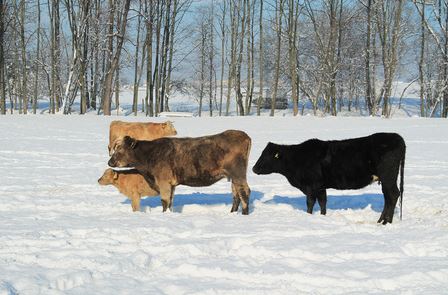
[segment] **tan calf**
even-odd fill
[[[167,136],[177,135],[177,132],[173,125],[171,121],[167,121],[163,123],[144,122],[132,122],[114,121],[110,123],[109,142],[108,148],[109,152],[109,156],[113,154],[112,148],[115,141],[125,136],[129,136],[135,139],[140,140],[152,140]]]
[[[137,170],[114,171],[113,169],[107,168],[100,179],[97,180],[100,185],[112,185],[116,187],[119,191],[119,192],[128,197],[131,201],[133,211],[140,211],[140,200],[142,196],[156,196],[160,193],[150,187],[148,183],[141,174],[137,172]]]

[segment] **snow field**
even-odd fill
[[[113,187],[97,185],[97,180],[107,167],[108,124],[115,118],[68,116],[8,116],[0,119],[0,294],[304,294],[445,294],[448,286],[448,158],[448,120],[408,118],[403,119],[286,117],[171,118],[180,136],[199,136],[220,132],[226,129],[242,129],[252,137],[252,148],[249,161],[248,182],[252,190],[250,215],[229,214],[232,200],[230,186],[226,179],[206,188],[176,187],[173,212],[163,214],[159,197],[142,199],[143,212],[132,213],[130,202]],[[347,191],[328,190],[328,216],[320,216],[318,205],[313,216],[306,214],[305,196],[279,175],[257,176],[250,171],[268,141],[285,144],[299,143],[309,138],[340,139],[367,135],[379,131],[399,132],[407,142],[403,220],[399,221],[397,208],[393,224],[385,226],[376,224],[383,206],[381,187],[373,184],[361,190]],[[125,117],[130,121],[149,120],[145,118]]]

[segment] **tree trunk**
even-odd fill
[[[235,86],[235,90],[237,98],[237,104],[239,112],[239,115],[244,116],[244,112],[243,97],[241,90],[241,67],[243,55],[244,43],[246,24],[246,18],[247,14],[246,7],[246,2],[247,0],[243,0],[242,4],[243,8],[243,15],[241,21],[241,28],[239,48],[237,61],[236,65]],[[241,0],[238,0],[238,12],[241,7]]]
[[[146,79],[146,87],[147,85],[145,101],[146,100],[145,106],[146,108],[146,116],[154,116],[154,87],[153,83],[152,62],[153,57],[152,52],[153,48],[152,44],[153,34],[153,26],[154,16],[153,5],[152,0],[149,0],[149,16],[148,13],[148,1],[145,1],[146,26],[147,30],[146,35],[146,45],[147,55],[146,53],[147,58],[146,62],[147,64]]]
[[[260,7],[259,28],[259,35],[260,33],[259,42],[259,90],[259,94],[257,106],[257,115],[260,116],[260,113],[261,105],[263,102],[263,81],[264,77],[263,76],[264,72],[263,63],[263,41],[264,43],[263,36],[263,1],[265,0],[260,0]]]
[[[0,111],[2,115],[6,115],[6,87],[5,80],[6,82],[5,75],[5,66],[4,43],[5,21],[5,8],[4,0],[0,0]]]
[[[161,34],[161,26],[163,11],[162,13],[163,8],[163,4],[161,0],[157,0],[157,5],[156,10],[157,10],[156,33],[156,38],[155,61],[154,72],[153,76],[155,87],[155,110],[154,115],[157,116],[160,111],[160,64],[159,66],[160,60],[161,44],[160,40]]]
[[[35,72],[34,91],[34,95],[32,105],[33,110],[33,114],[36,114],[37,110],[38,91],[39,75],[39,71],[40,45],[41,23],[41,15],[40,0],[37,0],[37,38],[36,53],[35,68]]]
[[[367,5],[367,30],[366,39],[365,58],[365,62],[366,84],[366,102],[368,107],[369,115],[374,115],[374,110],[373,99],[375,99],[372,95],[371,86],[372,84],[370,76],[371,71],[370,67],[370,63],[371,43],[370,45],[371,38],[371,34],[372,4],[372,0],[368,0]]]
[[[161,91],[160,100],[160,111],[164,111],[166,110],[164,102],[165,102],[166,86],[167,74],[168,58],[170,39],[171,6],[171,1],[167,1],[166,13],[165,15],[164,36],[162,58],[162,70],[160,82]]]
[[[227,86],[226,114],[224,115],[229,116],[230,102],[232,83],[233,79],[236,68],[235,69],[236,40],[238,32],[238,26],[237,13],[238,9],[233,0],[229,0],[229,6],[231,21],[231,44],[230,61],[228,73]]]
[[[247,37],[246,43],[247,41],[246,50],[247,74],[246,87],[245,110],[244,114],[249,115],[250,111],[251,91],[252,86],[251,81],[252,83],[252,72],[251,70],[252,66],[251,48],[251,0],[247,0],[246,3],[247,16],[246,21],[246,30],[247,34],[246,39]]]
[[[278,88],[279,77],[280,67],[281,43],[282,25],[283,5],[283,1],[285,0],[280,0],[275,3],[277,3],[276,8],[276,24],[277,36],[276,49],[275,68],[275,72],[273,89],[273,93],[271,99],[271,109],[270,116],[274,116],[275,107]]]
[[[166,91],[165,106],[166,111],[170,111],[169,105],[169,101],[171,93],[171,75],[173,68],[172,64],[173,62],[174,46],[174,42],[176,27],[176,20],[178,12],[178,4],[179,0],[174,0],[173,6],[173,10],[171,20],[170,37],[168,65],[168,71],[165,86]]]
[[[120,115],[120,103],[119,99],[120,87],[120,66],[117,66],[116,71],[115,78],[115,82],[114,84],[115,88],[114,92],[115,96],[115,103],[117,114],[118,115]]]
[[[226,6],[227,0],[223,0],[223,6],[221,22],[220,26],[221,32],[221,67],[220,88],[220,95],[219,112],[219,116],[223,115],[222,114],[223,93],[224,70],[225,68],[225,43],[226,33],[225,35],[226,27],[225,21],[226,17]]]
[[[295,0],[289,0],[288,37],[289,53],[288,51],[289,59],[289,67],[291,79],[292,94],[291,95],[293,106],[293,115],[297,117],[298,111],[298,95],[297,82],[298,78],[297,65],[297,40],[298,10],[298,5],[295,5]]]
[[[111,115],[111,105],[112,83],[115,72],[117,69],[126,30],[127,22],[127,17],[129,10],[130,4],[130,0],[125,0],[120,23],[118,25],[119,31],[118,29],[117,36],[118,40],[116,49],[109,69],[106,73],[103,84],[104,89],[103,94],[103,107],[104,115]],[[112,26],[113,28],[113,21]]]
[[[209,28],[209,34],[208,32],[209,38],[208,42],[209,46],[209,82],[209,114],[211,118],[213,115],[213,82],[214,60],[214,4],[213,0],[212,0],[211,7],[211,11],[209,14],[209,18],[208,22]]]
[[[94,30],[94,42],[92,42],[93,58],[91,74],[92,83],[91,90],[91,106],[95,111],[97,108],[97,101],[99,84],[100,68],[100,60],[99,55],[101,51],[99,39],[100,39],[100,26],[101,4],[101,0],[97,0],[93,3],[95,3],[95,16],[94,25],[95,23]]]
[[[25,11],[26,9],[25,0],[20,0],[20,39],[21,55],[22,75],[21,98],[23,111],[23,115],[28,113],[28,96],[27,85],[28,87],[27,78],[28,75],[27,70],[26,47],[25,34]]]
[[[445,23],[444,28],[445,28],[443,32],[444,34],[444,57],[443,55],[444,61],[444,80],[445,82],[443,94],[443,100],[441,116],[444,118],[448,118],[448,16],[447,5],[446,0],[444,4],[445,8]]]
[[[425,94],[424,83],[425,83],[424,78],[424,68],[425,58],[424,60],[425,52],[425,28],[424,24],[425,18],[425,5],[422,1],[422,11],[420,27],[421,26],[420,50],[419,71],[420,94],[420,116],[425,118],[426,114],[425,100],[424,96]]]
[[[204,94],[204,90],[205,78],[204,80],[205,74],[205,53],[206,39],[206,35],[207,35],[204,21],[202,21],[201,26],[201,36],[200,34],[201,40],[200,54],[201,56],[200,83],[199,104],[198,112],[198,116],[201,117],[202,111],[203,98]]]
[[[103,87],[102,98],[102,107],[104,115],[111,115],[111,102],[112,84],[113,76],[116,70],[112,70],[112,62],[113,46],[115,15],[115,0],[108,0],[109,6],[108,27],[107,40],[108,38],[107,44],[108,44],[106,53],[105,54],[105,64],[106,62],[105,70],[105,74],[102,87]]]
[[[138,79],[139,55],[140,39],[141,17],[140,14],[136,17],[138,17],[137,24],[137,37],[135,49],[134,71],[134,76],[133,97],[133,105],[132,110],[135,116],[137,116],[138,104],[138,90],[139,86]],[[141,11],[142,7],[142,3],[140,0],[139,9],[139,14]]]

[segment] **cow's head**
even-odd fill
[[[133,167],[137,161],[136,158],[135,149],[138,143],[138,141],[126,135],[124,138],[116,140],[113,145],[111,157],[108,163],[109,167],[117,167],[121,168],[128,167]]]
[[[177,135],[177,131],[171,121],[168,121],[163,123],[162,128],[164,130],[165,136],[173,136]]]
[[[254,173],[259,174],[264,174],[277,173],[281,171],[283,155],[278,145],[273,143],[269,142],[263,151],[261,155],[252,169]]]
[[[101,185],[108,185],[113,184],[116,179],[118,179],[118,173],[112,169],[111,168],[107,168],[109,169],[106,169],[101,177],[101,178],[98,179],[98,183]]]

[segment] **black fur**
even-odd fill
[[[359,189],[368,185],[374,181],[374,177],[378,177],[378,181],[381,183],[385,201],[384,208],[378,222],[387,223],[392,223],[394,211],[399,195],[401,196],[400,207],[402,202],[403,190],[403,177],[406,147],[403,138],[395,133],[376,133],[366,137],[335,141],[323,141],[316,139],[312,139],[297,145],[280,145],[269,142],[254,167],[252,172],[259,174],[279,173],[285,176],[291,184],[301,190],[307,197],[307,212],[312,213],[313,207],[317,199],[321,208],[321,214],[326,214],[327,188],[342,189]],[[401,171],[400,191],[397,186],[398,171]]]

